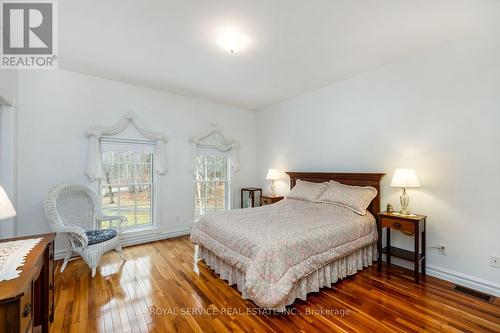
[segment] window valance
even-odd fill
[[[99,140],[100,142],[100,149],[101,153],[110,152],[108,151],[119,152],[129,152],[129,151],[142,153],[155,154],[156,152],[155,145],[156,147],[156,141],[150,140],[147,141],[143,140],[114,140],[107,137],[103,137]]]
[[[168,140],[166,136],[160,133],[152,131],[143,126],[143,124],[138,121],[136,115],[132,112],[128,112],[124,117],[112,126],[108,127],[95,126],[88,129],[87,134],[89,138],[89,144],[87,162],[86,172],[89,178],[93,181],[100,179],[104,177],[102,166],[100,143],[100,139],[103,137],[113,136],[125,131],[130,124],[133,124],[140,134],[145,138],[149,140],[155,141],[155,172],[160,175],[166,174],[166,143]]]
[[[222,134],[215,124],[211,124],[211,126],[209,130],[202,134],[197,136],[192,136],[189,141],[191,145],[191,167],[190,171],[193,172],[196,168],[196,160],[197,152],[199,147],[206,147],[208,146],[213,147],[220,152],[224,152],[228,154],[230,159],[231,167],[233,171],[238,172],[240,168],[240,162],[239,149],[240,145],[238,141],[234,140],[228,139],[222,135]]]

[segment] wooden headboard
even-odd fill
[[[318,182],[316,183],[326,182],[333,180],[347,185],[360,186],[371,186],[377,189],[377,196],[372,201],[370,205],[367,209],[369,211],[377,218],[380,211],[380,180],[386,174],[382,173],[335,173],[313,172],[286,172],[290,178],[290,188],[294,187],[297,179],[312,182]]]

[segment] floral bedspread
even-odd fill
[[[264,308],[272,308],[281,303],[290,293],[295,282],[326,264],[354,252],[377,241],[377,233],[375,219],[370,213],[361,216],[345,208],[330,204],[309,202],[291,199],[285,199],[275,204],[261,207],[218,212],[204,216],[194,226],[191,235],[191,241],[208,249],[225,261],[245,273],[245,290],[257,305]]]

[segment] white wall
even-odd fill
[[[382,191],[382,203],[392,202],[398,208],[400,190],[390,188],[389,184],[395,167],[414,167],[424,187],[410,191],[411,201],[410,207],[416,212],[428,215],[428,247],[443,243],[448,246],[448,255],[439,255],[436,250],[429,250],[428,265],[432,274],[461,282],[500,295],[500,270],[489,266],[489,255],[500,255],[500,224],[498,211],[500,194],[500,39],[485,37],[450,44],[351,79],[287,101],[259,112],[257,118],[258,137],[257,174],[263,184],[269,185],[264,179],[267,168],[274,167],[284,170],[305,171],[385,172]],[[395,245],[411,248],[413,242],[400,236]],[[285,193],[289,184],[282,182],[279,189]]]
[[[47,192],[56,184],[67,181],[89,183],[85,173],[88,139],[85,134],[88,127],[95,125],[112,125],[131,109],[139,116],[139,120],[152,129],[166,134],[170,138],[167,147],[167,162],[168,172],[165,177],[166,194],[163,198],[164,218],[161,222],[165,231],[175,232],[191,226],[193,218],[192,175],[188,173],[190,150],[188,136],[205,132],[212,122],[216,122],[226,136],[240,141],[241,171],[233,176],[236,194],[241,186],[253,185],[255,181],[255,112],[202,101],[135,86],[61,70],[48,71],[24,71],[19,74],[19,88],[17,101],[18,133],[18,219],[17,226],[19,235],[42,233],[50,230],[44,216],[42,203]],[[239,207],[239,195],[235,195],[234,206]]]
[[[0,105],[5,105],[12,106],[15,102],[15,98],[17,90],[17,79],[18,71],[10,69],[0,69]]]

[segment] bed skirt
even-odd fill
[[[340,279],[353,275],[365,267],[371,266],[374,259],[377,258],[377,247],[375,243],[362,248],[355,252],[331,262],[312,272],[295,283],[290,293],[281,304],[271,310],[278,311],[283,311],[287,305],[293,304],[296,299],[306,300],[307,293],[318,292],[323,287],[329,287]],[[229,285],[236,285],[241,294],[244,299],[251,299],[245,291],[245,273],[226,262],[209,250],[199,244],[196,253],[196,259],[202,260],[223,279],[227,281]]]

